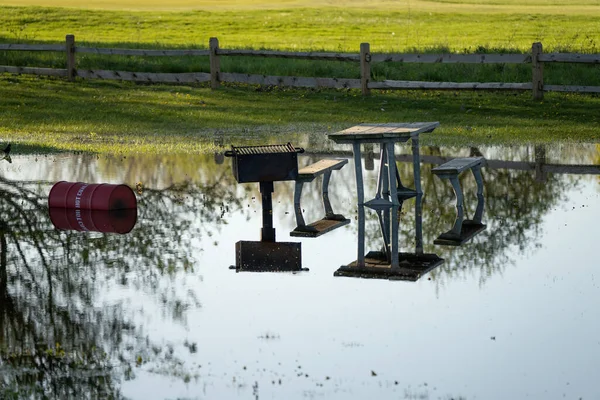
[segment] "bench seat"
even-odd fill
[[[350,220],[339,214],[334,213],[329,200],[328,187],[332,171],[339,170],[348,163],[348,159],[322,159],[310,165],[300,169],[296,180],[294,196],[294,209],[297,222],[297,226],[294,230],[290,232],[290,236],[299,237],[310,237],[314,238],[345,225],[349,224]],[[300,204],[301,195],[304,183],[312,182],[311,181],[323,174],[322,194],[322,198],[325,211],[325,217],[309,224],[305,223]]]
[[[466,170],[484,164],[485,158],[483,157],[467,157],[463,158],[457,158],[452,160],[432,169],[432,173],[439,175],[452,175],[459,174]]]
[[[341,169],[344,165],[348,163],[348,159],[322,159],[308,166],[301,168],[298,172],[298,176],[296,180],[304,181],[305,182],[309,182],[313,180],[318,176],[330,171],[335,170]]]

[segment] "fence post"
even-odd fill
[[[66,61],[67,77],[69,81],[73,81],[76,74],[75,53],[75,39],[73,34],[67,34],[66,37]]]
[[[363,95],[370,95],[370,90],[368,87],[370,80],[371,71],[370,73],[370,62],[371,60],[370,47],[369,43],[360,43],[360,59],[361,81],[361,89]]]
[[[545,182],[547,178],[547,174],[543,172],[543,168],[546,163],[546,148],[543,144],[534,146],[535,170],[535,180],[538,182]]]
[[[543,100],[544,91],[543,74],[544,67],[544,63],[539,61],[539,57],[543,51],[542,43],[538,42],[532,44],[532,94],[534,100]]]
[[[219,45],[218,39],[214,37],[209,39],[209,47],[210,51],[209,55],[210,63],[211,85],[211,89],[217,89],[220,85],[219,81],[220,69],[220,60],[217,52]]]

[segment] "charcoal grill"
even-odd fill
[[[234,176],[238,183],[286,181],[297,179],[298,173],[297,154],[305,152],[303,148],[296,148],[289,142],[286,144],[280,145],[246,146],[240,147],[231,146],[231,150],[225,152],[225,156],[232,157],[232,168]]]
[[[289,142],[283,145],[270,145],[238,147],[232,146],[230,151],[226,151],[224,155],[232,158],[232,170],[237,182],[242,183],[259,182],[262,204],[262,218],[261,241],[240,241],[236,243],[236,269],[252,271],[301,271],[301,243],[285,242],[276,242],[273,221],[272,193],[275,181],[283,181],[296,180],[298,176],[297,154],[305,151],[301,148],[296,148]]]

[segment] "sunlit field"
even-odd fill
[[[424,50],[442,47],[451,51],[473,51],[479,48],[528,51],[533,41],[541,41],[546,49],[567,49],[575,51],[596,52],[599,45],[598,22],[600,15],[600,0],[558,1],[531,0],[527,1],[507,0],[476,1],[468,0],[460,2],[411,0],[395,1],[331,1],[295,0],[275,2],[267,1],[204,1],[176,0],[168,2],[132,0],[119,1],[113,0],[0,0],[0,41],[63,41],[67,33],[75,34],[79,43],[119,44],[117,43],[206,47],[210,36],[219,37],[222,47],[231,47],[303,50],[358,51],[360,42],[369,42],[373,51],[402,51],[408,49]],[[10,5],[31,7],[2,7]]]
[[[192,0],[174,0],[167,2],[156,0],[120,0],[2,0],[0,5],[62,7],[108,9],[120,10],[124,9],[143,10],[210,10],[269,9],[331,7],[344,8],[348,7],[369,9],[398,10],[410,8],[416,11],[431,11],[450,12],[459,10],[472,12],[477,11],[529,12],[534,11],[538,13],[569,13],[585,11],[600,6],[599,0],[523,0],[433,0],[429,1],[419,0],[401,0],[397,1],[375,0],[284,0],[277,1],[262,0],[206,0],[202,1]]]

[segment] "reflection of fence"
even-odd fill
[[[211,88],[216,89],[221,82],[282,86],[320,88],[360,88],[365,96],[373,89],[492,90],[531,90],[535,99],[542,99],[544,91],[600,93],[600,86],[562,85],[544,85],[544,64],[556,62],[571,63],[600,64],[600,54],[556,53],[543,53],[541,43],[533,43],[531,54],[372,54],[368,43],[361,43],[359,53],[299,52],[221,49],[217,38],[210,38],[208,50],[157,50],[92,48],[75,46],[75,35],[66,35],[66,45],[44,45],[0,44],[0,51],[43,51],[66,52],[66,69],[0,66],[0,72],[41,75],[63,76],[71,80],[76,77],[148,82],[185,83],[211,82]],[[523,83],[487,82],[441,82],[388,80],[378,81],[371,81],[371,64],[382,62],[411,63],[510,64],[532,64],[532,81]],[[360,79],[353,79],[262,75],[222,72],[220,68],[220,56],[248,56],[253,57],[360,62]],[[78,53],[91,54],[156,57],[189,56],[208,56],[210,60],[210,72],[174,73],[154,73],[104,70],[85,70],[76,68],[76,57]]]
[[[536,162],[520,161],[511,161],[486,159],[486,168],[497,169],[504,169],[526,171],[534,171],[536,174],[536,179],[540,181],[545,181],[547,173],[560,174],[589,175],[600,175],[600,165],[562,164],[552,164],[546,163],[544,150],[536,151]],[[446,156],[420,155],[421,164],[427,164],[440,165],[460,156]],[[341,157],[352,158],[352,151],[338,151],[327,153],[319,153],[306,151],[306,155],[314,155],[320,157]],[[379,159],[379,154],[371,152],[363,152],[365,168],[373,170],[373,160]],[[413,163],[413,156],[410,154],[398,154],[395,159],[399,162]]]

